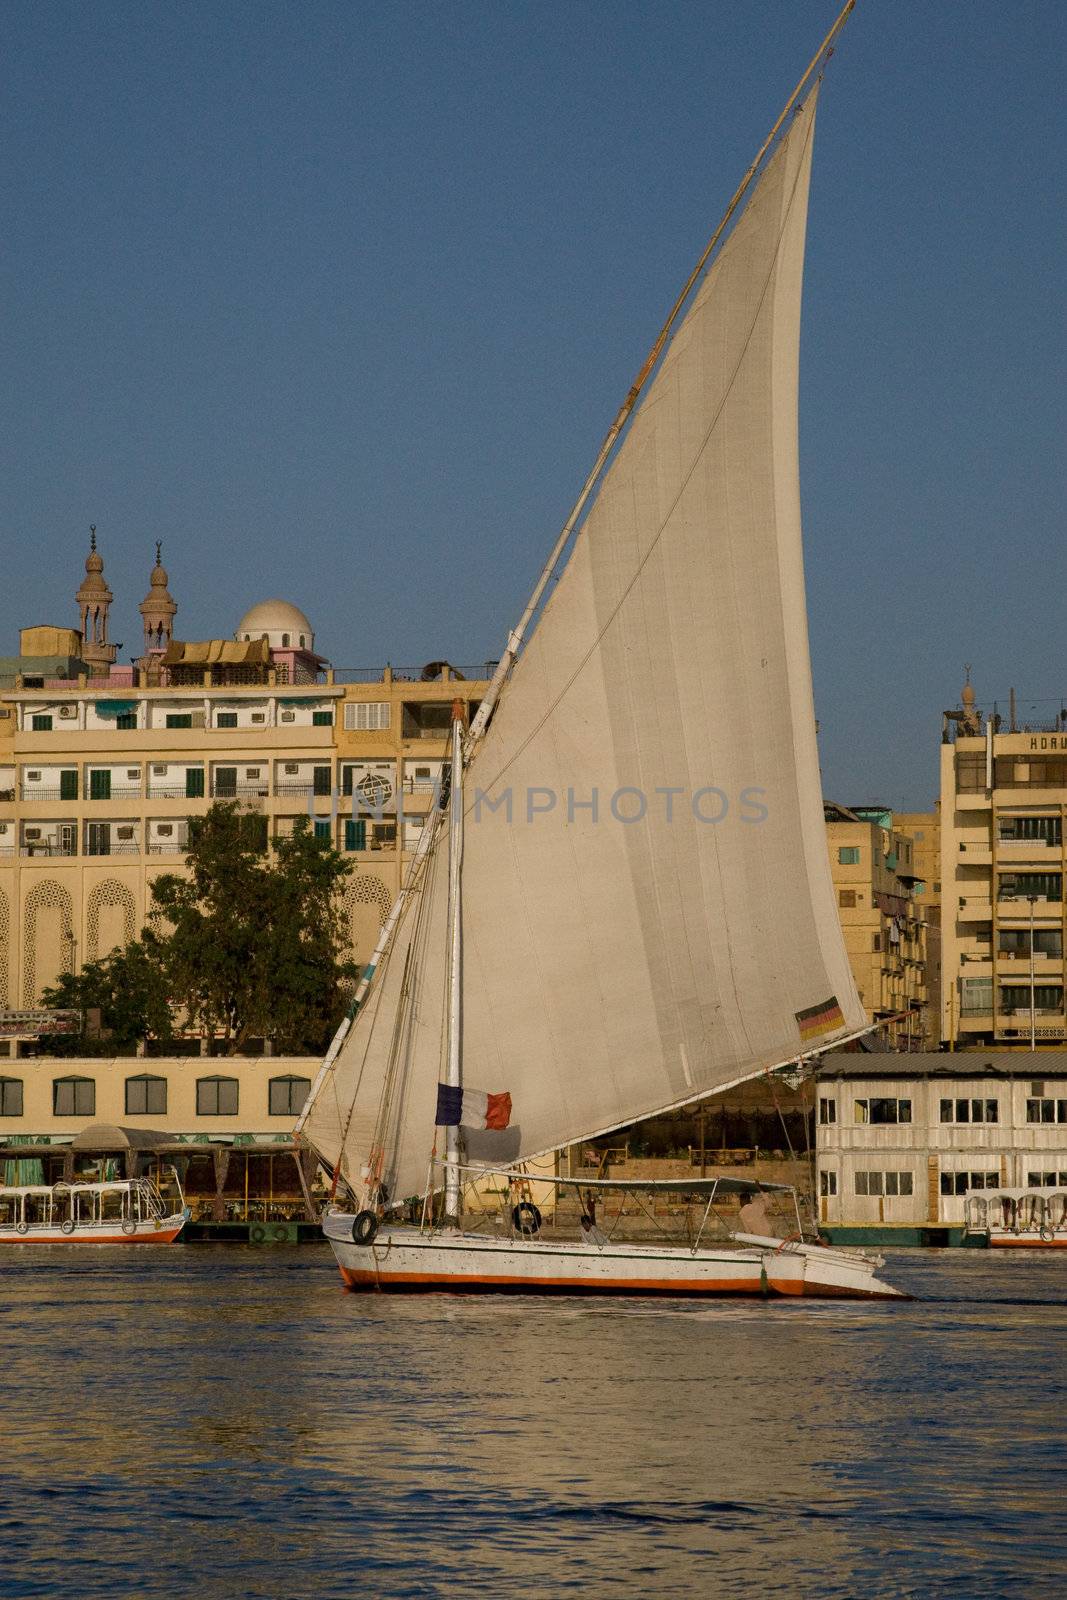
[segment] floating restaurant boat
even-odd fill
[[[1032,1187],[969,1191],[965,1198],[965,1237],[993,1248],[1032,1249],[1067,1248],[1067,1188],[1060,1186]]]
[[[806,620],[798,485],[797,404],[800,291],[817,87],[849,0],[758,154],[674,306],[606,439],[469,728],[455,707],[449,787],[424,825],[404,885],[297,1124],[349,1202],[323,1220],[346,1284],[353,1289],[636,1294],[894,1295],[870,1257],[742,1230],[713,1247],[706,1228],[732,1180],[683,1180],[673,1189],[704,1208],[679,1244],[636,1242],[597,1225],[586,1198],[571,1241],[540,1238],[540,1208],[521,1195],[547,1172],[553,1191],[569,1182],[535,1164],[576,1143],[687,1104],[869,1031],[844,948],[826,852]]]
[[[0,1244],[173,1244],[190,1216],[179,1187],[180,1210],[171,1212],[159,1190],[146,1178],[100,1182],[82,1182],[0,1187]]]

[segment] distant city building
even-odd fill
[[[937,1016],[931,1017],[926,881],[920,874],[913,835],[917,819],[926,824],[916,830],[924,836],[933,830],[936,818],[909,814],[909,831],[899,826],[893,812],[881,807],[847,807],[828,802],[824,807],[831,871],[845,943],[859,995],[872,1021],[884,1022],[884,1038],[895,1049],[923,1049],[936,1037]]]
[[[141,606],[145,650],[133,666],[117,666],[108,633],[109,591],[94,536],[77,602],[86,634],[50,626],[22,630],[19,656],[0,659],[0,1010],[32,1007],[59,975],[130,941],[143,927],[154,875],[183,868],[189,819],[203,814],[214,800],[233,801],[261,817],[268,842],[288,833],[302,816],[357,865],[345,895],[355,959],[366,962],[397,890],[405,858],[415,847],[446,758],[451,706],[457,696],[472,715],[486,688],[485,674],[466,677],[442,661],[420,670],[363,669],[346,684],[315,650],[315,632],[303,611],[283,600],[266,600],[248,610],[229,640],[183,641],[173,638],[174,602],[158,545],[148,595]]]
[[[1065,811],[1067,807],[1067,713],[1059,702],[1050,716],[1020,726],[1012,706],[1007,717],[981,715],[969,680],[962,691],[960,707],[945,713],[941,753],[941,856],[943,985],[940,1038],[957,1049],[995,1044],[1061,1046],[1067,1038],[1064,954],[1065,930]]]

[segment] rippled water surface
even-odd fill
[[[1008,1259],[984,1252],[891,1253],[884,1273],[920,1297],[911,1303],[682,1303],[357,1297],[344,1293],[327,1249],[187,1246],[156,1250],[10,1250],[0,1258],[4,1380],[0,1484],[0,1594],[5,1596],[332,1597],[600,1595],[1049,1596],[1067,1593],[1063,1426],[1067,1336],[1067,1259]]]

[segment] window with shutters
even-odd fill
[[[23,1080],[18,1078],[0,1077],[0,1117],[21,1117],[23,1113]]]
[[[270,1079],[268,1089],[268,1114],[272,1116],[298,1116],[311,1090],[311,1082],[309,1078],[289,1075]]]
[[[346,703],[344,711],[344,728],[350,731],[376,731],[390,728],[390,704],[386,702],[361,702],[359,703]]]
[[[159,1076],[144,1074],[127,1078],[125,1084],[125,1111],[127,1115],[165,1115],[167,1110],[167,1080]]]
[[[53,1080],[53,1115],[58,1116],[91,1116],[95,1114],[95,1080],[85,1077],[71,1076]]]
[[[197,1116],[233,1116],[237,1114],[239,1101],[239,1084],[237,1079],[219,1076],[197,1079],[196,1092]]]

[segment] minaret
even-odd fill
[[[95,673],[106,675],[116,658],[117,646],[108,643],[108,614],[113,595],[103,577],[103,561],[96,548],[96,529],[94,524],[91,528],[90,553],[85,562],[86,576],[77,592],[76,599],[81,616],[82,657]]]
[[[178,608],[168,589],[168,575],[161,563],[161,541],[156,542],[156,562],[150,577],[150,590],[139,608],[144,624],[145,657],[144,664],[148,664],[151,658],[161,656],[166,650],[172,639],[173,618]]]

